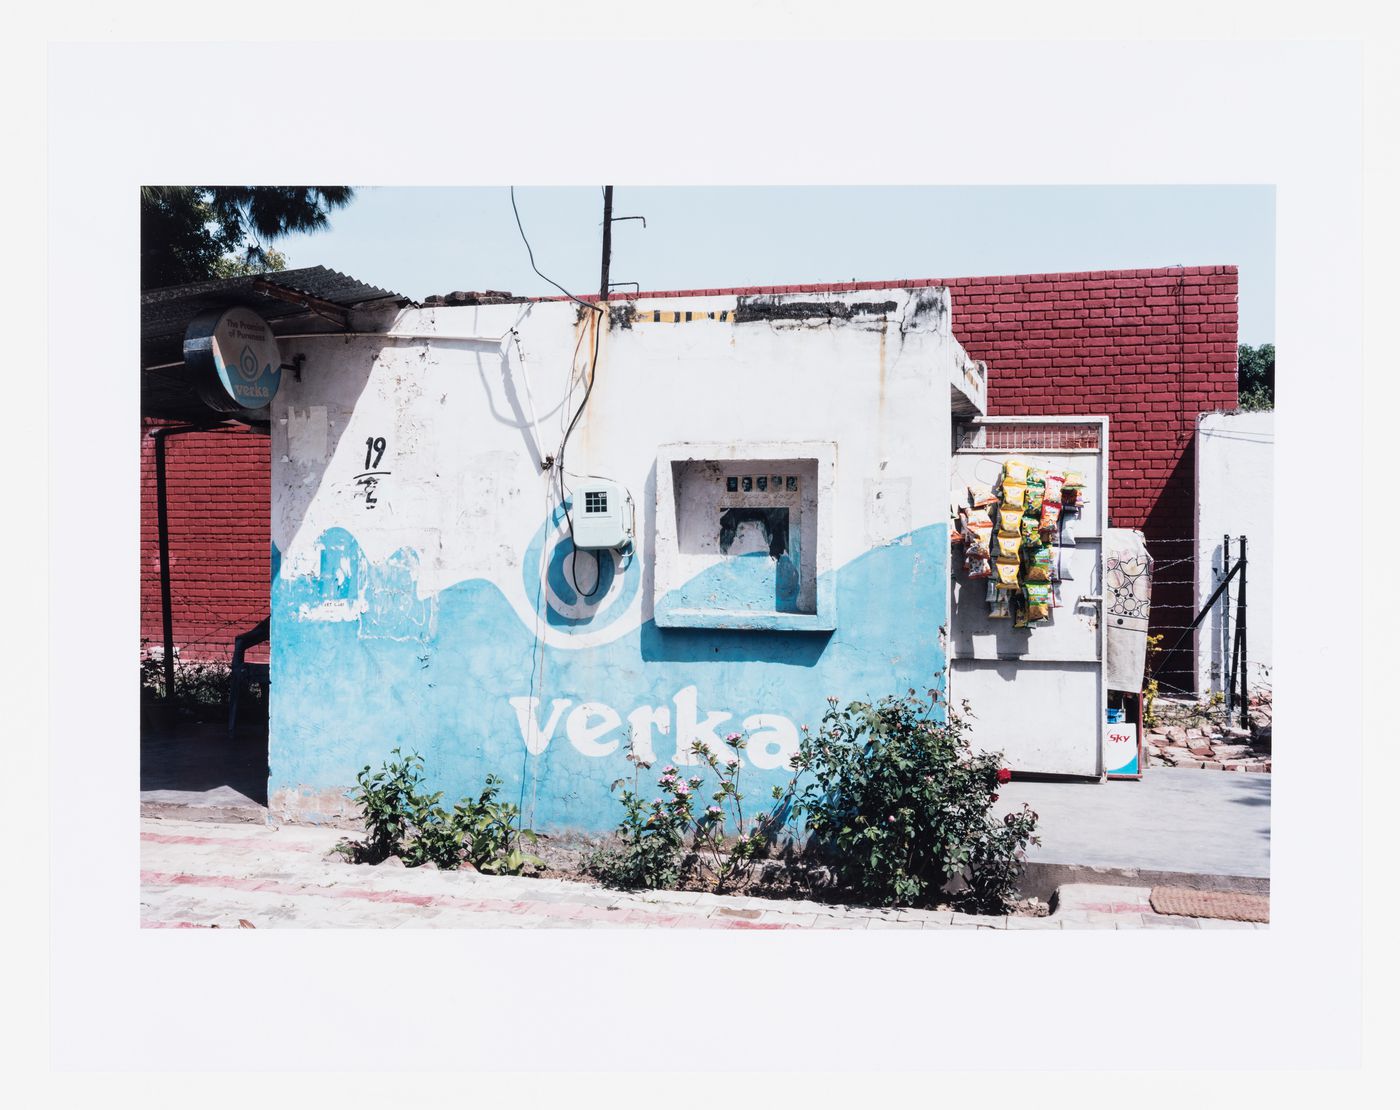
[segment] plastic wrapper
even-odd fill
[[[1063,476],[1055,474],[1046,474],[1042,499],[1054,502],[1061,502],[1064,485]]]
[[[1004,505],[1000,509],[998,515],[998,529],[1003,532],[1020,532],[1023,515],[1023,510],[1019,508],[1011,508]]]
[[[984,555],[964,555],[964,572],[966,577],[973,580],[990,578],[992,574],[992,565],[990,559]]]
[[[1028,583],[1047,583],[1051,581],[1054,564],[1054,549],[1047,545],[1039,548],[1025,560],[1024,580]]]
[[[1020,563],[1018,559],[999,559],[994,564],[994,582],[998,589],[1014,591],[1020,588]]]
[[[1052,606],[1051,587],[1049,583],[1028,582],[1024,587],[1023,592],[1025,615],[1027,623],[1034,623],[1048,620]]]
[[[1034,486],[1038,485],[1043,487],[1045,480],[1045,471],[1039,468],[1032,466],[1028,466],[1026,481],[1028,485]]]
[[[1022,538],[1019,532],[1014,533],[996,532],[996,554],[999,559],[1014,558],[1019,557],[1022,544]]]
[[[1040,528],[1042,532],[1048,531],[1052,532],[1058,528],[1062,506],[1058,503],[1047,501],[1042,504],[1040,519]]]
[[[997,590],[994,597],[990,603],[988,615],[992,619],[1010,619],[1011,615],[1009,603],[1010,594],[1001,590]]]
[[[1029,468],[1027,464],[1019,460],[1007,459],[1003,466],[1002,481],[1004,486],[1007,483],[1025,484]]]
[[[1044,486],[1028,485],[1026,491],[1026,510],[1028,514],[1038,515],[1044,500]]]
[[[1062,512],[1059,531],[1059,542],[1062,547],[1072,547],[1077,546],[1075,536],[1075,529],[1080,518],[1080,507],[1066,505]]]
[[[1001,488],[1001,504],[1003,508],[1012,508],[1021,509],[1025,507],[1027,487],[1024,483],[1004,482]]]
[[[974,507],[985,509],[998,503],[998,496],[989,486],[973,484],[967,487],[969,504]]]

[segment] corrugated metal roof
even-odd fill
[[[286,332],[295,321],[318,320],[321,327],[330,324],[313,307],[278,295],[269,286],[293,295],[302,295],[346,311],[380,301],[407,300],[394,292],[364,283],[353,277],[321,266],[146,290],[141,293],[141,415],[165,419],[200,421],[214,418],[185,383],[180,367],[146,369],[182,361],[185,333],[192,319],[209,310],[241,305],[254,308],[278,331]]]

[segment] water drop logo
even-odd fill
[[[632,606],[640,586],[641,567],[634,555],[605,549],[576,552],[570,537],[565,508],[573,509],[569,501],[553,510],[548,521],[533,537],[523,561],[522,574],[526,594],[550,627],[569,632],[581,633],[599,630],[615,622]]]
[[[240,377],[245,381],[250,383],[256,380],[262,371],[258,358],[250,346],[245,345],[239,359],[238,370]]]

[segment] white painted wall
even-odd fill
[[[1274,414],[1270,412],[1202,413],[1197,425],[1196,612],[1207,601],[1225,574],[1223,537],[1231,536],[1231,566],[1238,557],[1240,535],[1248,536],[1248,677],[1251,687],[1271,688],[1273,657],[1274,455]],[[1229,651],[1233,642],[1239,577],[1230,585],[1228,615],[1220,601],[1198,629],[1195,643],[1198,692],[1223,691]]]
[[[420,597],[475,576],[494,581],[528,622],[536,616],[521,581],[521,547],[557,502],[556,471],[540,472],[537,454],[554,455],[582,395],[594,337],[593,316],[569,301],[404,310],[386,324],[388,336],[318,338],[284,342],[285,354],[307,354],[302,381],[284,379],[272,411],[272,536],[285,576],[317,573],[320,535],[336,525],[348,529],[375,563],[406,547],[417,553]],[[969,360],[951,333],[945,290],[879,292],[898,306],[888,320],[802,321],[649,323],[650,311],[703,314],[735,311],[735,296],[636,302],[638,320],[630,328],[604,326],[599,339],[599,370],[586,411],[568,444],[565,464],[570,474],[613,477],[629,489],[637,506],[638,556],[651,562],[655,465],[661,444],[701,441],[744,443],[825,440],[838,443],[829,566],[838,566],[887,541],[879,506],[866,505],[892,481],[907,483],[910,529],[947,520],[950,384],[961,385]],[[367,440],[388,443],[370,510],[356,477],[366,471]],[[652,617],[650,580],[623,621],[612,621],[600,637],[608,640]],[[545,638],[586,647],[591,635],[544,629]],[[915,320],[915,303],[941,297],[941,306]],[[869,291],[827,299],[873,299]],[[520,344],[498,342],[515,327]],[[326,612],[325,619],[353,619],[354,614]],[[806,293],[787,300],[823,300]]]

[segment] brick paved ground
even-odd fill
[[[976,928],[994,929],[1129,928],[1255,928],[1250,923],[1160,915],[1151,910],[1148,887],[1061,886],[1056,912],[1049,917],[984,917],[947,911],[883,910],[798,901],[667,891],[625,894],[570,880],[497,877],[387,865],[357,867],[329,853],[343,834],[337,830],[296,826],[272,827],[144,816],[141,821],[141,924],[151,928],[329,927],[350,928],[434,927],[795,929]]]

